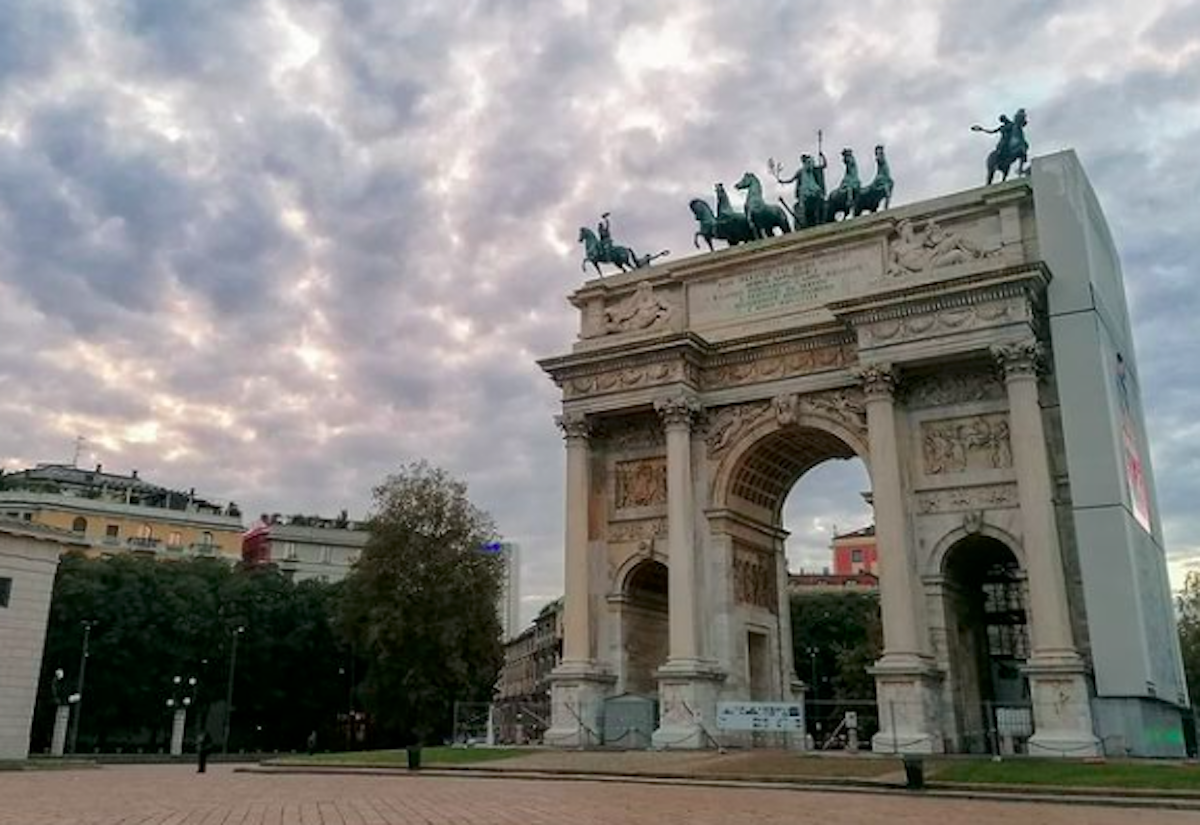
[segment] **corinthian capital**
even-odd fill
[[[892,364],[878,363],[863,365],[852,372],[862,384],[865,400],[889,399],[893,397],[895,387],[898,382],[898,371]]]
[[[1006,379],[1018,377],[1032,377],[1036,375],[1043,358],[1043,348],[1035,339],[1030,339],[1009,344],[991,346],[991,354],[1002,370]]]
[[[585,440],[590,437],[592,428],[585,415],[581,413],[565,413],[555,417],[555,423],[562,430],[564,439],[568,441],[577,440]]]
[[[689,396],[681,395],[656,401],[654,407],[661,417],[665,428],[680,427],[690,427],[693,420],[698,414],[700,410],[699,405],[695,399]]]

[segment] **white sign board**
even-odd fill
[[[801,732],[805,731],[803,705],[794,703],[748,702],[719,702],[717,708],[717,727],[722,730],[741,731],[794,731]]]

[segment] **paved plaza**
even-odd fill
[[[986,825],[1010,825],[1016,819],[1041,825],[1116,825],[1136,818],[1140,825],[1195,822],[1196,812],[1124,809],[1071,805],[998,802],[851,793],[810,793],[785,790],[431,776],[270,775],[237,773],[227,766],[215,766],[204,776],[186,765],[110,767],[94,770],[0,773],[0,825],[350,825],[449,825],[645,825],[682,822],[688,825],[796,824],[853,825],[928,823]]]

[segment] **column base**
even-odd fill
[[[1101,741],[1095,736],[1086,666],[1077,655],[1059,655],[1043,657],[1036,654],[1023,669],[1029,683],[1033,707],[1034,733],[1027,742],[1028,755],[1076,758],[1102,755]]]
[[[876,678],[879,718],[879,730],[872,739],[872,750],[877,753],[916,754],[932,754],[945,752],[945,742],[941,724],[940,701],[940,682],[943,676],[930,658],[912,654],[886,655],[867,671]]]
[[[656,749],[700,749],[721,747],[716,735],[716,705],[718,689],[726,674],[714,663],[698,660],[669,661],[658,670],[660,713],[659,726],[652,735],[652,747]]]
[[[543,741],[545,745],[563,748],[581,748],[596,747],[602,744],[603,701],[612,693],[617,678],[594,662],[564,662],[550,674],[551,724],[544,734]]]

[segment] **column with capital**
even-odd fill
[[[922,609],[922,585],[916,569],[905,505],[901,452],[897,431],[894,391],[899,371],[890,364],[865,365],[856,372],[863,386],[867,422],[873,502],[879,563],[879,580],[884,642],[884,654],[871,670],[876,679],[881,728],[873,739],[873,748],[880,752],[941,752],[945,745],[939,727],[939,672],[929,652],[928,635]]]
[[[604,698],[611,690],[615,678],[596,662],[593,647],[593,608],[589,533],[590,479],[590,425],[582,414],[564,414],[555,420],[563,432],[566,445],[566,483],[563,654],[562,663],[551,673],[551,724],[545,735],[546,744],[567,747],[583,747],[600,744],[600,726]]]
[[[992,354],[1004,373],[1009,405],[1011,450],[1017,481],[1029,599],[1028,626],[1031,638],[1031,657],[1025,669],[1033,702],[1035,732],[1028,745],[1031,754],[1077,757],[1100,754],[1100,743],[1094,734],[1086,667],[1074,643],[1061,546],[1059,541],[1050,466],[1038,389],[1038,371],[1043,353],[1037,340],[1032,339],[992,347]]]
[[[698,580],[699,552],[695,536],[695,508],[692,461],[692,425],[699,412],[698,402],[688,394],[657,400],[655,407],[662,420],[666,436],[667,460],[669,660],[658,671],[660,702],[660,725],[653,735],[654,746],[666,748],[700,748],[713,746],[717,687],[723,676],[712,662],[706,659],[701,650],[700,619],[697,610],[700,584]]]

